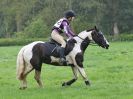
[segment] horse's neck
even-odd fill
[[[92,31],[86,32],[88,31],[82,31],[82,32],[78,34],[79,35],[73,38],[75,39],[67,39],[67,43],[70,43],[66,45],[68,45],[66,49],[68,49],[66,50],[70,49],[68,50],[73,49],[73,47],[81,46],[81,50],[84,52],[88,46],[90,42],[90,39],[92,39],[91,36]],[[89,38],[88,39],[88,37],[89,37]],[[76,43],[76,44],[75,45],[75,43]]]
[[[84,52],[88,46],[90,42],[90,41],[87,36],[85,39],[81,44],[81,50]]]
[[[92,36],[91,35],[92,31],[86,32],[88,31],[83,31],[78,34],[78,37],[73,38],[78,42],[82,42],[85,38],[87,38],[88,36],[89,40],[92,40]]]
[[[80,45],[81,46],[81,50],[84,52],[88,46],[90,42],[92,39],[91,35],[92,31],[86,32],[88,31],[84,31],[80,33],[79,34],[77,37],[74,37],[75,41],[76,39],[77,45],[77,46]],[[76,46],[75,45],[75,47],[76,47]]]
[[[92,36],[91,35],[92,31],[87,32],[86,30],[81,32],[77,35],[80,37],[84,39],[87,37],[89,37],[90,40],[92,40]]]

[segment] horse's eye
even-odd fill
[[[99,38],[100,37],[104,36],[102,34],[98,34]]]
[[[98,33],[95,35],[100,36],[100,34]]]

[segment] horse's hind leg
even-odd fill
[[[72,65],[72,69],[74,76],[74,78],[68,81],[63,83],[62,86],[69,86],[75,82],[78,78],[78,71],[77,67],[73,66]]]
[[[43,86],[40,75],[41,75],[42,62],[40,58],[37,56],[33,56],[32,60],[31,58],[31,63],[33,66],[35,70],[35,76],[34,77],[37,82],[40,88],[41,87]]]
[[[25,76],[21,81],[21,84],[19,89],[21,89],[22,90],[27,88],[27,81]]]
[[[34,77],[37,82],[39,86],[39,87],[43,87],[43,86],[40,75],[41,75],[41,71],[35,70],[35,76]]]
[[[26,78],[29,73],[33,70],[33,67],[31,65],[27,65],[29,66],[26,66],[24,71],[22,75],[22,78],[20,80],[21,82],[20,89],[26,89],[27,87],[27,82]]]

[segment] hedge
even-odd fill
[[[109,41],[133,41],[133,34],[119,34],[121,35],[111,36],[106,36]]]
[[[0,40],[0,46],[11,46],[24,45],[28,44],[35,41],[46,41],[49,39],[41,38],[33,38],[25,39],[11,38],[4,38],[6,39],[3,38],[1,39]]]
[[[25,45],[35,41],[47,41],[50,39],[48,38],[24,38],[26,39],[18,38],[4,38],[0,39],[0,46],[10,46]],[[121,34],[123,35],[115,36],[104,36],[110,41],[133,41],[133,34]]]

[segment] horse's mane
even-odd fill
[[[95,29],[88,29],[85,31],[90,32],[88,31],[93,31]]]

